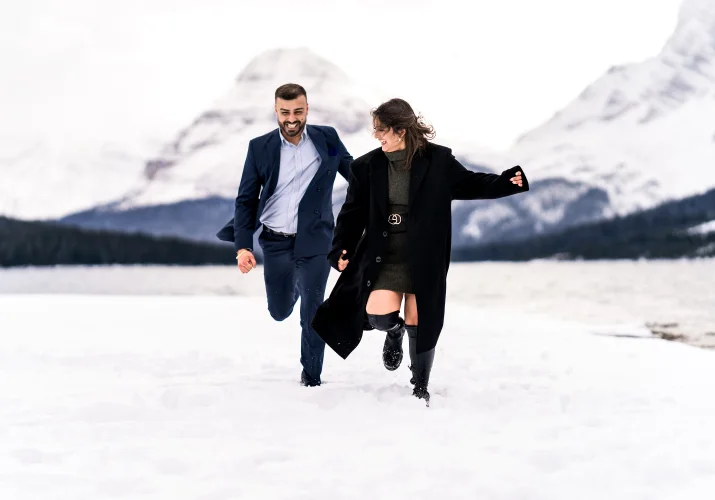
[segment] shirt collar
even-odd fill
[[[306,125],[301,134],[301,136],[298,145],[294,145],[287,140],[284,136],[280,130],[279,129],[279,134],[281,141],[282,145],[286,146],[290,145],[291,146],[297,147],[301,145],[308,140],[309,140],[307,132],[307,125]]]

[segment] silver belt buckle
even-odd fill
[[[402,220],[402,218],[400,214],[390,214],[388,217],[388,223],[392,225],[397,225],[401,224]]]

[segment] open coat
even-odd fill
[[[425,352],[436,346],[444,322],[447,274],[450,262],[451,244],[451,200],[494,199],[528,191],[529,185],[523,170],[518,166],[508,169],[500,175],[470,171],[458,162],[449,148],[429,143],[414,157],[411,168],[407,220],[409,264],[418,313],[418,329],[417,352]],[[338,258],[344,249],[350,262],[340,276],[328,299],[320,306],[312,322],[314,329],[337,354],[345,359],[359,344],[363,331],[372,329],[366,320],[365,309],[372,285],[378,276],[388,237],[388,159],[380,147],[352,161],[350,167],[349,184],[345,201],[337,218],[331,249],[328,258],[333,268],[337,269]],[[511,183],[509,179],[522,170],[523,188]]]
[[[333,235],[334,223],[332,204],[333,185],[337,172],[347,179],[352,158],[343,144],[334,128],[326,126],[306,125],[306,132],[314,144],[321,158],[321,163],[298,206],[298,224],[294,252],[295,258],[325,254],[329,249]],[[252,139],[249,144],[240,184],[235,204],[234,218],[227,222],[217,235],[220,240],[233,242],[236,251],[245,248],[253,249],[254,243],[254,234],[261,225],[260,218],[267,201],[274,194],[280,172],[280,160],[281,142],[279,129],[275,129],[265,135]]]

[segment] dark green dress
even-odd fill
[[[409,268],[406,223],[404,219],[400,225],[391,225],[391,230],[388,235],[387,246],[385,254],[382,258],[382,262],[379,274],[372,290],[381,289],[404,293],[413,293]],[[406,169],[407,149],[393,152],[385,152],[389,162],[388,173],[388,214],[400,214],[403,220],[407,214],[410,178],[410,171]]]

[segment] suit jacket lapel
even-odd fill
[[[266,193],[267,197],[271,196],[275,190],[279,174],[280,164],[280,157],[281,141],[279,136],[280,132],[277,128],[266,142],[266,163],[268,171],[266,178]]]
[[[411,169],[409,194],[408,199],[409,208],[411,208],[414,202],[416,195],[429,167],[429,162],[426,156],[426,152],[422,151],[417,153],[412,162]]]
[[[321,169],[328,164],[328,147],[326,139],[324,135],[320,130],[313,126],[307,125],[306,128],[306,132],[309,136],[319,154],[321,158]]]
[[[308,133],[308,136],[313,143],[321,159],[321,163],[310,181],[306,192],[313,192],[313,188],[327,168],[328,164],[328,149],[327,142],[323,133],[315,127],[308,125],[303,133]],[[303,201],[309,197],[304,196],[300,203],[302,205]]]

